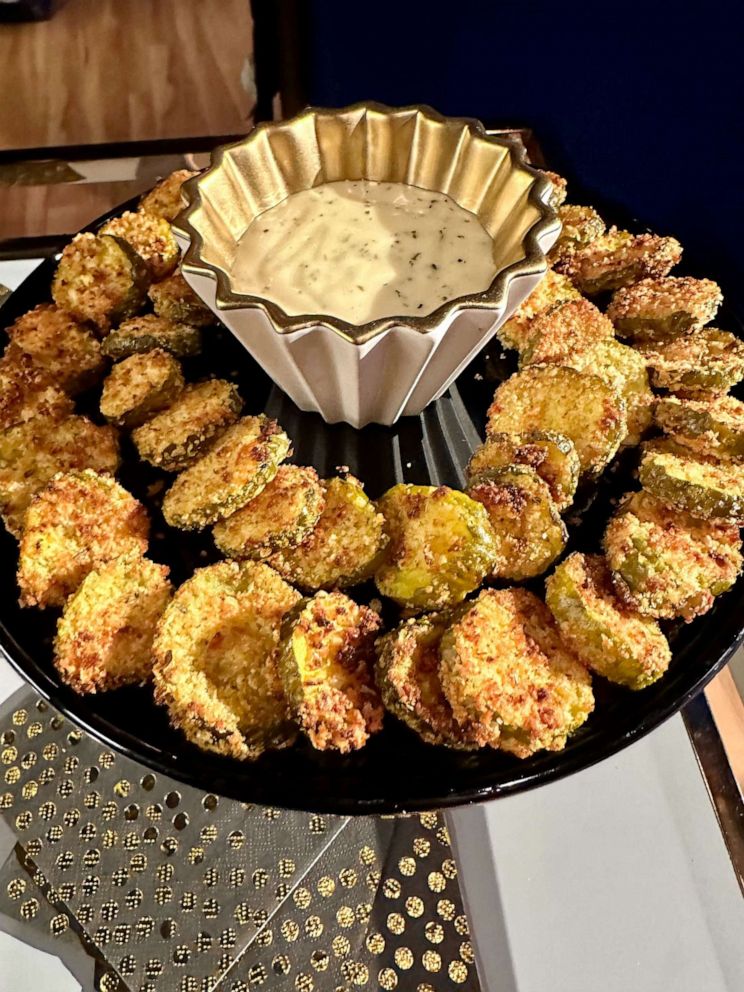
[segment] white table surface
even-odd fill
[[[524,795],[452,812],[448,818],[478,952],[483,992],[734,992],[744,990],[744,904],[681,718],[677,715],[649,737],[594,768]],[[24,945],[17,937],[0,932],[0,992],[78,992],[81,984],[45,952]],[[0,262],[0,282],[13,288],[35,266],[33,261]],[[0,699],[5,699],[23,682],[4,662],[0,660]]]

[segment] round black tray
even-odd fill
[[[690,624],[667,627],[675,656],[668,673],[656,684],[636,694],[595,678],[596,710],[561,753],[540,753],[524,761],[487,748],[470,754],[427,745],[391,716],[363,750],[348,756],[320,753],[303,740],[290,749],[266,753],[256,762],[240,762],[196,749],[168,724],[165,711],[154,703],[150,688],[135,688],[81,697],[62,684],[51,661],[51,643],[59,611],[22,610],[17,606],[16,542],[6,533],[0,535],[0,652],[46,699],[99,740],[151,768],[202,789],[244,801],[337,814],[382,814],[439,808],[499,797],[538,786],[592,765],[639,739],[690,701],[726,663],[744,636],[742,583],[717,600],[711,612]],[[398,481],[463,486],[463,466],[482,436],[486,411],[496,383],[515,369],[494,341],[460,376],[455,387],[416,418],[406,418],[391,428],[371,426],[359,431],[345,425],[327,426],[318,415],[302,413],[268,378],[224,327],[206,331],[204,354],[184,363],[189,380],[213,374],[237,380],[248,413],[263,411],[278,419],[293,441],[296,462],[313,465],[321,475],[332,475],[338,466],[346,466],[363,481],[373,498]],[[195,536],[166,528],[152,486],[168,477],[140,463],[127,439],[120,481],[149,507],[152,518],[151,557],[168,564],[176,585],[198,568],[218,559],[208,531]],[[638,454],[632,451],[620,456],[592,490],[581,494],[569,514],[570,550],[595,550],[617,497],[631,487]],[[1,327],[48,297],[56,261],[50,258],[29,276],[0,310]],[[732,311],[723,314],[719,324],[742,334],[742,321]],[[95,394],[80,405],[98,419]],[[351,591],[361,599],[376,594],[372,585]],[[132,207],[133,200],[90,226],[94,230],[113,214]],[[532,588],[542,591],[541,579]]]

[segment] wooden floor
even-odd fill
[[[249,0],[65,0],[50,21],[0,25],[0,147],[4,149],[237,133],[247,130],[254,101],[248,61],[252,50],[252,25]]]

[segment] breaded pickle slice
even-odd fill
[[[291,445],[288,437],[276,422],[262,415],[243,418],[224,432],[205,454],[178,476],[166,494],[162,506],[163,515],[169,525],[187,530],[203,528],[238,510],[253,498],[274,478],[280,464],[290,453]]]
[[[128,552],[145,553],[150,523],[145,508],[110,476],[89,470],[56,475],[32,500],[26,513],[19,554],[18,579],[21,606],[61,606],[68,595],[75,591],[89,572]]]
[[[110,235],[95,236],[91,233],[83,233],[76,236],[64,249],[52,283],[52,297],[58,306],[72,313],[80,319],[89,321],[102,331],[108,330],[112,325],[137,312],[143,304],[150,281],[149,271],[145,263],[126,241]]]
[[[667,452],[649,451],[643,455],[639,471],[639,476],[642,486],[663,502],[704,520],[721,520],[744,525],[744,467],[735,463],[696,459],[693,454],[688,458]]]
[[[193,291],[178,270],[171,275],[151,285],[148,293],[156,314],[173,321],[189,324],[198,327],[206,327],[216,323],[215,316]]]
[[[447,616],[440,614],[408,619],[376,642],[377,655],[375,674],[385,707],[428,743],[458,749],[472,750],[480,747],[468,725],[458,724],[443,690],[439,673],[439,649],[441,640],[447,625]]]
[[[637,340],[665,340],[701,327],[713,319],[722,300],[722,294],[718,285],[711,280],[686,277],[645,278],[634,285],[619,289],[613,296],[607,310],[607,315],[612,321],[620,335]]]
[[[568,533],[552,499],[547,485],[533,470],[524,466],[514,466],[489,471],[473,479],[468,488],[468,494],[485,507],[496,539],[497,558],[490,574],[492,578],[519,581],[542,574],[564,549],[567,541]]]
[[[457,621],[447,630],[442,639],[440,673],[444,690],[457,721],[471,725],[481,744],[499,748],[523,758],[543,749],[560,750],[565,746],[568,736],[582,724],[593,710],[594,702],[589,672],[561,641],[555,622],[545,604],[527,589],[483,590]]]
[[[30,356],[35,364],[44,369],[59,388],[73,396],[92,385],[102,376],[106,366],[99,341],[89,328],[82,324],[72,315],[53,304],[42,304],[20,317],[8,330],[12,350],[16,349]]]
[[[173,321],[155,314],[147,314],[125,320],[114,330],[107,335],[102,344],[102,352],[115,360],[120,360],[135,354],[150,351],[156,348],[164,350],[177,357],[193,356],[201,351],[201,333],[199,329],[190,325]]]
[[[654,410],[655,420],[659,427],[678,438],[688,447],[706,454],[737,458],[744,458],[744,402],[728,395],[709,395],[691,399],[668,396],[657,399]]]
[[[561,233],[556,243],[551,250],[548,257],[552,264],[576,250],[584,247],[605,233],[606,225],[596,210],[589,206],[569,204],[560,205],[558,212],[562,225]]]
[[[667,669],[671,660],[671,652],[667,641],[655,620],[640,615],[618,597],[606,561],[602,556],[573,553],[560,564],[546,581],[546,602],[558,625],[562,639],[587,667],[611,681],[637,690],[656,682]]]
[[[81,693],[94,693],[147,682],[152,674],[152,648],[156,625],[166,606],[172,592],[167,566],[156,564],[136,552],[119,557],[90,572],[77,591],[68,600],[58,624],[54,647],[54,664],[65,682]]]
[[[521,353],[527,346],[531,337],[534,318],[539,314],[552,307],[565,301],[581,299],[581,295],[566,276],[549,269],[533,291],[514,313],[497,331],[497,337],[504,347],[514,349]]]
[[[479,586],[496,562],[497,547],[486,509],[481,504],[464,493],[444,487],[397,484],[390,489],[378,500],[378,507],[385,519],[385,531],[389,539],[382,562],[375,575],[375,581],[380,592],[405,607],[416,610],[432,610],[457,604]]]
[[[538,315],[533,321],[530,341],[521,356],[520,365],[551,364],[572,364],[570,360],[573,355],[585,353],[600,342],[614,338],[614,329],[612,324],[600,310],[589,301],[583,298],[562,303]]]
[[[74,408],[73,400],[55,384],[48,372],[38,366],[31,356],[11,348],[0,358],[0,431],[38,417],[58,420],[70,415]]]
[[[181,191],[181,187],[184,182],[199,173],[183,169],[175,171],[163,179],[151,190],[141,198],[138,209],[145,212],[172,222],[183,208],[184,204]]]
[[[612,387],[624,401],[626,406],[627,432],[622,442],[623,447],[637,445],[652,423],[654,395],[651,390],[645,361],[641,355],[633,348],[621,343],[615,339],[600,342],[595,348],[591,359],[588,358],[585,368],[590,369]]]
[[[178,262],[180,251],[168,221],[145,212],[127,212],[109,221],[101,228],[101,235],[111,235],[119,238],[128,243],[146,264],[153,280],[163,279],[174,270]]]
[[[72,415],[59,421],[43,418],[35,418],[0,433],[0,509],[7,529],[16,536],[20,536],[25,512],[34,494],[38,492],[58,473],[88,468],[100,472],[116,473],[120,462],[117,431],[109,425],[99,426],[82,416]]]
[[[156,414],[146,423],[133,431],[132,438],[142,459],[167,471],[177,472],[189,465],[205,451],[210,443],[238,420],[242,407],[242,400],[235,385],[227,380],[210,379],[200,383],[188,385],[168,408]]]
[[[598,475],[615,454],[627,432],[626,403],[604,380],[595,375],[562,366],[544,365],[527,367],[498,386],[488,413],[488,434],[503,432],[554,431],[568,437],[574,443],[583,475]]]
[[[723,522],[699,520],[676,508],[668,506],[647,492],[641,491],[627,497],[609,523],[603,541],[607,561],[614,574],[615,586],[623,599],[644,615],[668,619],[679,617],[689,620],[706,612],[712,604],[713,597],[726,591],[736,580],[742,564],[738,526]]]
[[[171,723],[198,747],[240,759],[255,758],[268,748],[280,748],[292,743],[296,735],[277,668],[277,652],[283,616],[297,604],[300,595],[264,564],[250,562],[222,562],[197,570],[176,592],[158,623],[153,647],[155,699],[167,707]]]
[[[694,396],[699,393],[725,393],[744,378],[744,341],[728,332],[711,327],[705,327],[669,341],[640,344],[637,348],[650,370],[652,384],[657,388],[666,389],[674,393]]]
[[[140,425],[154,413],[173,402],[184,389],[184,379],[180,364],[172,355],[160,348],[147,352],[133,355],[115,364],[104,382],[100,403],[101,413],[111,422],[118,426],[131,428]]]
[[[550,202],[553,207],[558,208],[565,202],[567,194],[567,180],[563,177],[555,172],[543,169],[538,171],[552,183],[553,189],[550,199]]]
[[[680,244],[673,238],[647,234],[634,235],[629,232],[612,227],[604,234],[596,238],[587,245],[572,252],[556,263],[556,268],[568,276],[581,292],[589,296],[605,291],[627,286],[647,277],[664,277],[679,262],[682,252]]]
[[[306,539],[295,548],[286,548],[274,554],[269,562],[287,579],[306,591],[349,587],[371,578],[378,564],[386,539],[383,528],[383,517],[364,492],[362,483],[351,474],[323,481],[325,506],[315,526]]]
[[[556,508],[561,512],[571,505],[577,488],[580,470],[579,460],[573,443],[567,436],[551,431],[533,431],[524,433],[495,433],[487,435],[485,443],[475,450],[467,466],[467,473],[470,480],[485,472],[514,465],[522,465],[534,470],[547,485]]]
[[[213,534],[216,545],[227,556],[240,559],[262,559],[283,548],[293,548],[307,538],[317,523],[325,504],[325,491],[314,469],[293,465],[281,465],[276,475],[256,497],[235,513],[215,524]]]
[[[380,616],[366,606],[357,604],[342,592],[320,591],[291,611],[283,624],[278,666],[292,714],[314,748],[345,753],[363,747],[370,735],[381,729],[384,713],[378,690],[373,679],[374,643],[381,627]]]

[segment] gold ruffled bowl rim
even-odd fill
[[[181,268],[193,274],[212,277],[216,280],[215,304],[219,310],[237,310],[254,309],[263,311],[278,334],[289,334],[320,325],[328,328],[347,341],[359,345],[367,343],[392,328],[404,326],[423,333],[432,332],[461,312],[469,309],[498,311],[505,306],[511,282],[519,277],[545,273],[548,268],[546,252],[540,247],[540,239],[561,229],[557,210],[550,201],[554,190],[551,181],[527,161],[527,150],[513,137],[489,135],[483,124],[475,118],[446,116],[424,103],[394,107],[375,101],[362,101],[341,108],[309,107],[290,118],[260,123],[238,141],[218,147],[212,153],[210,166],[182,185],[186,206],[173,223],[174,230],[188,243]],[[192,225],[191,218],[203,205],[200,184],[205,177],[223,169],[226,154],[233,149],[256,142],[262,133],[319,115],[339,116],[368,111],[384,114],[417,113],[436,122],[459,125],[473,137],[507,148],[512,167],[533,177],[527,199],[537,209],[539,217],[526,231],[521,242],[525,256],[499,270],[486,290],[457,297],[444,303],[425,316],[400,315],[381,318],[362,324],[356,324],[331,315],[314,313],[289,315],[276,303],[260,296],[233,291],[229,272],[221,266],[204,258],[204,240],[200,231]]]

